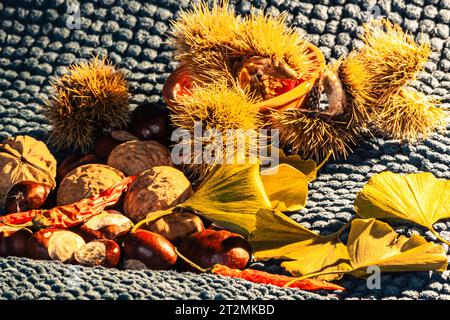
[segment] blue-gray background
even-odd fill
[[[94,53],[107,53],[112,60],[128,71],[133,106],[147,100],[161,103],[161,90],[164,80],[175,67],[169,46],[165,44],[170,19],[175,17],[180,8],[187,8],[190,2],[168,0],[144,2],[121,0],[94,0],[81,2],[81,24],[79,30],[69,30],[66,0],[1,0],[0,5],[0,139],[19,134],[29,134],[44,140],[50,128],[42,114],[42,104],[50,92],[49,77],[63,71],[65,66],[89,57]],[[382,276],[381,289],[369,290],[363,280],[344,278],[340,283],[348,289],[346,293],[334,294],[323,292],[311,293],[290,289],[284,289],[206,275],[181,274],[176,272],[125,271],[69,266],[53,262],[44,262],[15,258],[0,258],[0,298],[5,299],[97,299],[101,298],[138,299],[233,299],[341,299],[345,298],[392,299],[450,299],[449,273],[422,272],[418,273],[386,274]],[[422,29],[435,51],[415,87],[441,98],[448,107],[450,83],[450,42],[449,38],[450,0],[378,1],[317,1],[252,1],[255,7],[263,7],[272,12],[289,11],[288,22],[310,34],[310,40],[321,48],[328,59],[337,58],[360,44],[357,36],[362,24],[373,15],[384,15],[415,35]],[[450,178],[450,139],[448,129],[442,133],[434,135],[425,141],[410,145],[396,141],[369,139],[361,144],[347,161],[334,161],[326,165],[316,181],[312,183],[307,207],[293,217],[307,227],[322,233],[334,232],[354,214],[352,204],[357,192],[373,174],[386,170],[403,173],[429,171],[441,178]],[[395,229],[408,236],[413,232],[423,235],[429,240],[436,240],[430,233],[419,227],[397,224]],[[434,227],[445,237],[450,238],[450,222],[439,222]],[[239,12],[248,13],[251,7],[251,1],[233,2]],[[281,271],[276,263],[252,265],[274,272]]]

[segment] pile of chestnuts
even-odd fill
[[[99,135],[96,141],[94,154],[71,154],[58,164],[55,175],[56,186],[33,180],[22,180],[13,184],[7,192],[4,211],[8,214],[37,209],[46,209],[75,202],[98,194],[126,176],[137,176],[126,193],[115,205],[108,207],[102,212],[69,229],[46,228],[34,232],[26,228],[0,224],[0,257],[16,256],[42,260],[56,260],[61,262],[91,266],[116,267],[126,269],[139,269],[196,271],[192,264],[206,269],[218,264],[240,269],[245,268],[251,257],[251,250],[245,239],[239,235],[218,228],[202,217],[187,211],[176,211],[161,217],[133,231],[133,225],[154,211],[165,210],[188,199],[194,193],[191,184],[181,171],[172,164],[168,147],[171,130],[168,110],[146,103],[134,109],[128,129]]]

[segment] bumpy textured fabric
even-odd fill
[[[50,127],[42,113],[42,105],[50,92],[49,77],[64,71],[65,66],[90,57],[92,53],[108,54],[112,60],[128,71],[133,105],[149,100],[161,103],[161,91],[164,80],[175,66],[171,56],[171,48],[165,43],[170,19],[175,17],[180,8],[189,7],[189,1],[164,0],[147,3],[125,0],[98,0],[82,1],[80,30],[70,30],[67,26],[67,0],[2,0],[0,4],[0,139],[24,133],[44,140]],[[208,275],[197,275],[189,273],[142,271],[124,271],[100,268],[87,268],[19,258],[0,258],[0,298],[5,299],[224,299],[232,298],[255,299],[450,299],[449,273],[428,272],[391,274],[382,274],[381,289],[368,290],[365,280],[346,277],[339,283],[348,289],[343,293],[310,293],[299,290],[279,288]],[[422,31],[430,39],[434,52],[416,84],[417,88],[441,99],[448,107],[450,83],[450,0],[377,1],[356,1],[334,0],[312,1],[277,0],[269,1],[261,0],[252,2],[255,7],[264,7],[271,12],[289,11],[288,22],[308,33],[311,41],[322,49],[328,60],[344,55],[361,42],[356,39],[363,23],[373,15],[384,15],[416,36]],[[373,174],[386,170],[402,173],[429,171],[441,178],[450,178],[450,139],[448,130],[434,135],[425,141],[413,144],[370,138],[362,142],[348,161],[332,161],[322,169],[316,181],[311,184],[307,207],[293,217],[307,227],[325,234],[337,230],[354,215],[352,204],[358,191]],[[396,224],[396,230],[405,235],[416,233],[423,235],[429,240],[436,240],[430,232],[416,226]],[[450,222],[439,222],[434,227],[443,236],[450,239]],[[254,263],[253,267],[274,272],[281,272],[278,263],[263,264]],[[250,1],[233,2],[239,12],[246,13],[252,8]]]

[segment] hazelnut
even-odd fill
[[[113,149],[108,159],[108,165],[121,171],[128,176],[138,175],[143,172],[156,166],[172,166],[171,155],[169,150],[161,144],[155,141],[141,141],[135,140],[122,143]]]
[[[181,203],[185,201],[191,196],[192,192],[191,184],[182,172],[172,167],[164,166],[158,166],[141,173],[131,185],[125,196],[124,203],[124,212],[133,222],[137,222],[145,218],[148,213],[160,210],[164,210]]]

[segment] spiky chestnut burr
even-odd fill
[[[386,19],[372,21],[364,26],[364,35],[361,37],[365,44],[361,49],[353,51],[347,58],[343,59],[341,69],[342,79],[353,102],[359,108],[365,108],[369,114],[368,121],[360,125],[382,132],[393,138],[413,140],[425,137],[438,127],[445,124],[446,112],[436,107],[437,101],[418,92],[406,88],[415,79],[417,73],[422,70],[431,51],[430,46],[427,40],[418,45],[410,35],[402,31],[401,27],[393,24]]]
[[[271,112],[270,117],[270,125],[279,130],[281,146],[290,148],[294,154],[298,154],[305,159],[313,159],[317,161],[321,161],[330,155],[334,158],[347,157],[352,147],[356,144],[361,132],[360,123],[368,116],[364,109],[356,107],[351,101],[339,77],[339,63],[336,63],[324,72],[316,85],[307,96],[305,105],[300,109],[290,109]],[[326,93],[328,100],[328,107],[324,111],[318,108],[321,93]]]
[[[276,89],[283,86],[283,80],[298,80],[313,77],[313,74],[318,74],[323,70],[318,70],[317,66],[314,62],[313,53],[309,50],[307,42],[304,35],[295,29],[287,27],[286,20],[287,16],[286,12],[274,16],[260,12],[252,12],[249,16],[245,17],[242,23],[238,25],[233,55],[237,61],[234,66],[235,77],[239,79],[243,72],[249,72],[251,77],[250,81],[264,87],[267,92],[263,92],[262,97],[265,100],[277,95]],[[245,87],[245,83],[241,83],[241,87]],[[250,71],[254,68],[254,72]]]
[[[310,77],[318,71],[303,35],[293,29],[286,27],[286,13],[275,16],[264,14],[260,12],[253,12],[247,17],[243,18],[237,15],[229,8],[228,1],[224,1],[210,8],[205,1],[195,5],[191,11],[183,12],[178,20],[172,23],[172,43],[176,50],[175,57],[193,80],[198,83],[210,83],[216,81],[227,81],[230,86],[237,80],[243,88],[248,86],[254,94],[261,99],[266,100],[283,93],[299,84],[303,78]]]
[[[411,35],[404,32],[399,25],[392,24],[389,20],[382,19],[380,20],[374,20],[364,25],[364,33],[361,38],[365,45],[352,56],[344,64],[351,63],[352,59],[364,64],[365,71],[370,75],[368,84],[368,88],[372,96],[377,99],[384,98],[388,99],[391,94],[397,93],[400,88],[408,84],[416,78],[416,74],[422,70],[431,52],[430,46],[428,42],[424,41],[420,44],[416,43]]]
[[[196,74],[195,79],[204,80],[204,76],[208,79],[222,80],[228,76],[226,70],[227,48],[232,47],[231,43],[236,40],[235,31],[241,20],[229,6],[228,0],[215,2],[211,9],[207,2],[201,2],[194,4],[190,10],[181,12],[177,20],[173,21],[169,41],[175,49],[175,57],[180,63],[180,65],[189,68],[189,73]],[[215,67],[209,71],[205,63]]]
[[[381,132],[395,139],[406,139],[412,141],[426,138],[436,129],[443,128],[448,120],[449,116],[448,112],[443,108],[438,108],[434,106],[439,102],[419,92],[412,88],[406,87],[402,87],[398,94],[391,95],[379,116],[383,120],[378,123]]]
[[[53,128],[50,134],[49,142],[58,149],[70,149],[86,152],[92,149],[96,135],[101,129],[122,128],[127,125],[129,116],[128,91],[127,83],[124,72],[113,65],[106,57],[102,58],[95,56],[90,61],[72,65],[68,67],[68,72],[57,78],[53,78],[51,82],[54,92],[45,107],[45,113]]]
[[[197,145],[201,146],[202,153],[198,155],[195,151],[183,162],[189,162],[184,165],[185,171],[194,179],[200,179],[204,178],[211,168],[217,163],[225,159],[228,154],[234,156],[234,153],[226,153],[227,148],[226,139],[228,130],[257,130],[263,127],[263,121],[253,98],[240,89],[236,85],[230,88],[226,82],[218,82],[200,87],[187,94],[179,96],[175,104],[170,107],[171,111],[171,122],[175,127],[186,130],[190,133],[190,138],[182,141],[189,150],[193,150],[193,146]],[[211,161],[206,161],[202,158],[208,147],[214,153]],[[201,124],[201,130],[203,134],[200,136],[195,134],[197,124]],[[215,132],[219,133],[223,139],[215,139]],[[246,144],[246,153],[250,146]],[[208,132],[213,134],[208,138]],[[257,147],[261,147],[259,143]]]

